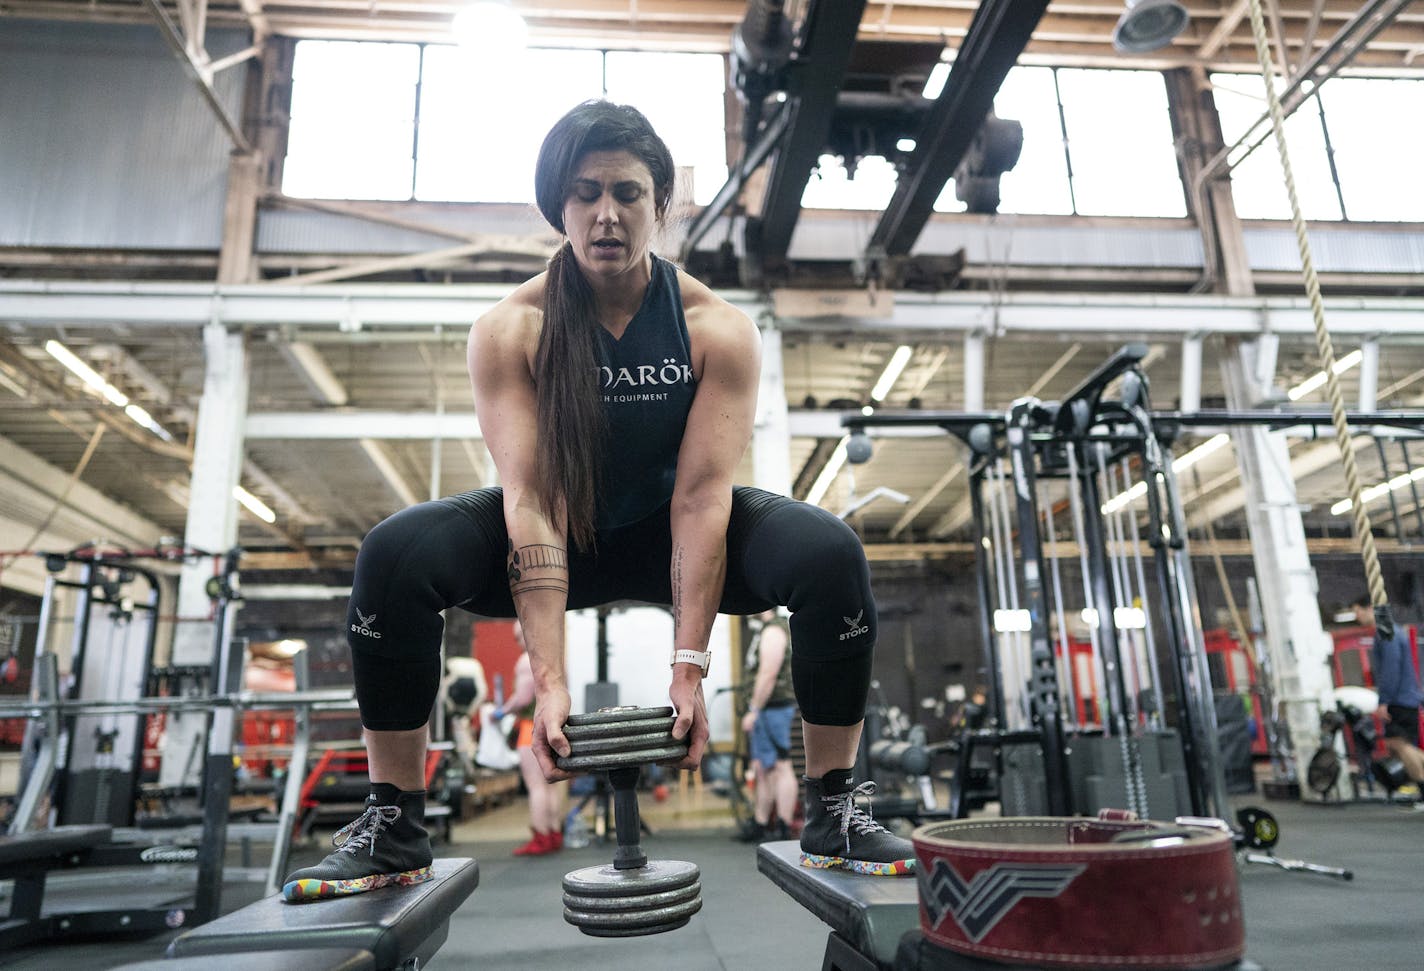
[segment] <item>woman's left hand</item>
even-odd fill
[[[710,731],[700,673],[690,666],[681,665],[674,668],[673,680],[669,690],[669,698],[677,714],[672,732],[675,739],[688,739],[689,749],[687,756],[676,764],[679,769],[694,769],[698,767],[710,735]],[[684,668],[691,674],[681,674],[677,668]]]

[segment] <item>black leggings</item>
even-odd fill
[[[383,521],[367,535],[358,554],[346,632],[363,726],[373,730],[412,730],[426,724],[441,678],[442,609],[457,607],[489,617],[516,617],[506,575],[508,544],[501,489],[490,488],[411,506]],[[877,624],[864,550],[852,529],[823,509],[755,488],[735,487],[728,529],[726,578],[718,611],[730,614],[753,614],[780,605],[791,611],[793,681],[803,717],[813,725],[854,725],[864,717]],[[666,505],[640,522],[598,534],[595,553],[570,551],[569,609],[582,609],[624,599],[670,605],[671,535]]]

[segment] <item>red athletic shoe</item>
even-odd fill
[[[564,842],[563,834],[561,830],[556,830],[548,834],[551,852],[557,852],[562,850]]]
[[[543,855],[554,852],[559,848],[553,844],[553,834],[533,831],[533,837],[525,844],[513,850],[513,855]]]

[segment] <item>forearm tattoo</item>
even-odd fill
[[[683,612],[684,580],[684,548],[679,544],[673,551],[671,565],[672,610],[673,614],[675,635],[682,628]]]
[[[568,593],[568,563],[566,551],[561,547],[545,544],[532,544],[516,548],[510,540],[507,561],[507,574],[511,592],[514,597],[538,590],[552,590]]]

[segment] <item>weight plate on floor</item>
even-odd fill
[[[570,739],[572,756],[584,755],[602,752],[611,752],[653,748],[676,744],[670,730],[664,731],[606,738],[584,739]]]
[[[680,744],[675,743],[668,745],[617,752],[599,753],[556,758],[556,765],[564,771],[575,772],[597,771],[632,767],[684,758],[687,754],[688,746],[685,741]]]
[[[566,921],[586,931],[595,930],[616,930],[642,934],[657,933],[671,924],[681,925],[701,909],[702,903],[700,897],[665,907],[622,912],[587,912],[565,908],[564,915]]]
[[[615,722],[664,717],[673,715],[673,708],[669,706],[646,708],[634,706],[600,708],[593,712],[574,714],[568,716],[565,724],[573,726],[583,726]]]
[[[684,926],[689,922],[690,916],[665,924],[636,928],[607,928],[580,926],[581,932],[589,936],[609,938],[615,938],[639,936],[647,936],[674,930]]]
[[[603,723],[592,725],[565,725],[564,730],[565,737],[572,741],[578,739],[609,738],[665,731],[670,731],[675,721],[672,716]]]
[[[625,912],[652,909],[684,903],[700,896],[700,880],[680,889],[628,896],[606,897],[565,893],[562,898],[565,907],[575,911],[584,912],[616,911]]]
[[[684,861],[655,859],[640,867],[619,871],[611,863],[579,869],[566,874],[562,882],[563,892],[580,896],[607,897],[624,897],[641,896],[682,889],[700,880],[700,870],[696,864]]]

